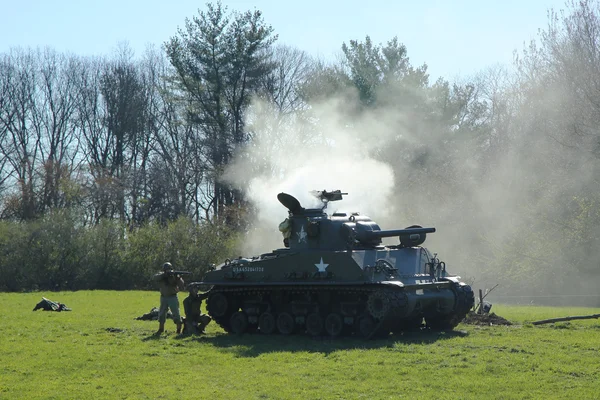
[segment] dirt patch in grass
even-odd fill
[[[463,323],[474,325],[484,326],[507,325],[512,325],[512,323],[504,318],[493,313],[485,314],[477,314],[474,312],[470,312],[463,321]]]

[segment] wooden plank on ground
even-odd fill
[[[558,322],[574,320],[591,319],[595,319],[600,318],[600,314],[591,314],[593,315],[579,316],[571,316],[541,320],[532,322],[533,325],[547,324],[548,323]]]

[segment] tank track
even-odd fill
[[[473,308],[475,300],[472,288],[464,282],[456,283],[453,288],[455,293],[456,301],[454,312],[441,318],[425,318],[427,327],[434,330],[452,330],[466,317],[469,311]]]
[[[338,336],[354,334],[367,339],[385,337],[391,332],[396,333],[409,330],[421,329],[423,321],[421,310],[412,311],[407,308],[407,296],[401,288],[378,285],[370,286],[326,286],[297,285],[289,286],[225,287],[214,286],[206,303],[210,317],[228,333],[240,334],[250,332],[291,334],[306,333],[312,336]],[[463,284],[455,284],[456,303],[452,314],[426,318],[427,326],[432,329],[453,329],[466,315],[473,305],[474,297],[470,286]]]

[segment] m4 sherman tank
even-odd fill
[[[297,199],[287,193],[280,193],[277,198],[289,211],[289,217],[278,227],[284,236],[285,247],[256,257],[228,260],[206,273],[199,285],[211,285],[207,302],[208,313],[225,331],[238,334],[257,331],[264,334],[280,333],[284,335],[306,333],[313,336],[354,334],[367,338],[386,336],[391,332],[414,330],[424,327],[437,330],[451,330],[463,319],[474,304],[474,297],[471,287],[448,273],[444,263],[422,245],[426,238],[426,234],[435,232],[435,228],[412,226],[405,229],[383,230],[371,219],[357,213],[335,213],[330,216],[324,211],[329,201],[341,200],[346,193],[337,190],[311,192],[324,203],[323,208],[305,209]],[[382,237],[399,237],[398,245],[382,245]]]

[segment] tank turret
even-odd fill
[[[342,200],[347,193],[343,193],[339,190],[329,192],[325,190],[310,192],[324,203],[322,208],[304,209],[296,198],[286,193],[277,194],[278,200],[289,210],[289,217],[281,224],[286,227],[284,237],[286,246],[295,249],[326,249],[331,250],[364,249],[379,246],[382,242],[381,238],[400,237],[399,247],[405,247],[417,246],[424,243],[427,233],[434,233],[436,228],[425,228],[418,226],[412,226],[405,229],[381,230],[378,224],[366,216],[362,216],[357,213],[334,213],[330,218],[324,211],[330,201]]]

